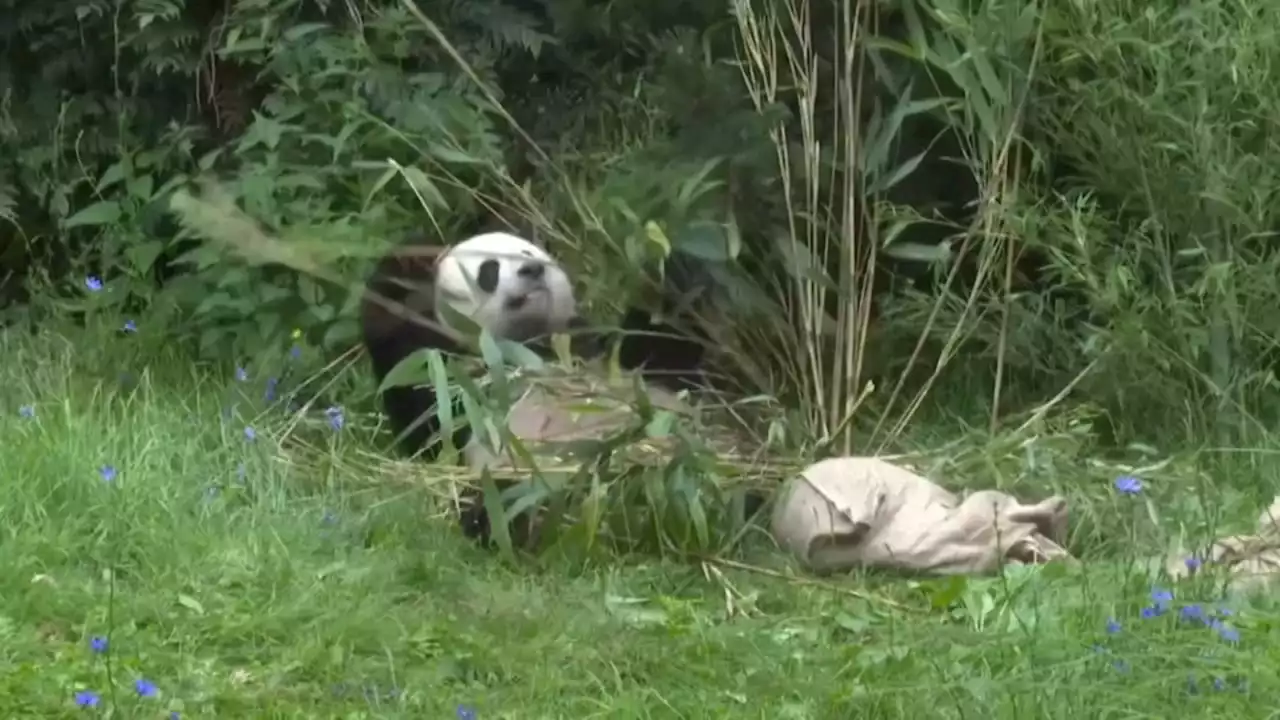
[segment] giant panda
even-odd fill
[[[554,334],[570,334],[575,356],[594,360],[616,343],[620,369],[639,372],[653,406],[679,411],[685,407],[677,391],[705,384],[703,339],[668,322],[654,322],[649,314],[633,307],[625,314],[620,336],[586,331],[586,322],[580,318],[573,285],[565,269],[537,244],[509,232],[487,232],[469,237],[449,248],[432,248],[417,238],[382,258],[367,281],[361,307],[363,342],[379,386],[400,361],[421,349],[434,349],[449,354],[473,354],[464,331],[454,326],[459,315],[498,339],[519,342],[546,357],[552,352],[545,341]],[[442,448],[436,394],[433,388],[394,386],[382,391],[382,404],[403,454],[434,459]],[[507,421],[509,432],[522,439],[572,440],[598,436],[617,426],[620,412],[595,414],[590,422],[563,409],[547,396],[529,391],[514,404]],[[486,545],[489,541],[489,521],[477,492],[465,497],[460,520],[465,535]],[[455,431],[452,441],[472,468],[481,469],[496,462],[494,450],[481,444],[464,425]],[[513,526],[513,534],[527,534],[527,527]]]

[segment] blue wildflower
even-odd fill
[[[29,405],[24,405],[19,408],[19,415],[23,418],[29,419],[35,417],[35,409],[33,405],[27,404]]]
[[[278,378],[272,377],[266,381],[266,385],[264,393],[264,400],[269,403],[275,401],[277,393]]]
[[[457,707],[456,714],[457,720],[476,720],[477,714],[475,708],[465,705],[460,705]]]
[[[1116,671],[1123,674],[1127,674],[1130,670],[1130,666],[1128,662],[1124,660],[1117,660],[1113,662],[1113,666]]]
[[[344,427],[345,421],[342,409],[336,406],[326,408],[325,413],[328,419],[329,424],[334,431],[339,431]]]
[[[1165,614],[1170,608],[1173,598],[1172,592],[1166,590],[1156,589],[1151,592],[1152,605],[1143,608],[1141,612],[1141,617],[1145,619],[1151,619]]]
[[[111,465],[105,465],[98,469],[102,480],[109,483],[114,481],[118,474],[116,468]]]
[[[155,697],[157,693],[157,688],[153,683],[146,679],[138,678],[134,684],[135,690],[140,697],[147,698]]]
[[[237,476],[237,481],[243,483],[247,475],[247,468],[244,463],[240,463],[237,468],[236,472]]]
[[[88,276],[85,280],[85,285],[88,290],[92,292],[99,292],[103,287],[103,282],[98,276]]]
[[[1224,679],[1220,677],[1215,677],[1213,681],[1213,685],[1214,689],[1218,691],[1222,691],[1226,689],[1226,683]]]
[[[302,354],[302,349],[299,345],[295,344],[290,348],[289,354],[291,359],[296,360],[300,358]]]
[[[1115,489],[1121,493],[1129,495],[1135,495],[1141,492],[1143,488],[1143,482],[1135,477],[1126,475],[1120,477],[1115,480],[1114,485]]]
[[[1106,627],[1106,632],[1109,634],[1115,634],[1120,632],[1122,628],[1120,624],[1113,618],[1109,618]]]
[[[1184,559],[1184,564],[1188,571],[1194,573],[1200,568],[1202,563],[1198,558],[1192,556]]]
[[[133,333],[137,331],[137,326],[134,320],[128,320],[123,324],[122,330],[127,333]]]
[[[1202,607],[1197,604],[1192,604],[1184,607],[1179,611],[1180,619],[1186,621],[1199,621],[1204,622],[1207,620],[1207,616]]]
[[[235,371],[235,377],[237,381],[243,382],[248,380],[248,374],[246,369],[242,367],[237,367]]]
[[[171,711],[169,716],[170,720],[180,720],[180,713],[177,711]]]
[[[1217,629],[1220,638],[1225,641],[1231,643],[1238,643],[1240,640],[1240,635],[1238,630],[1222,624]]]
[[[99,695],[91,691],[80,691],[75,693],[74,699],[77,706],[83,708],[90,708],[97,707],[100,701]]]
[[[255,429],[250,426],[246,426],[244,429],[244,436],[247,441],[252,441],[256,440],[257,435]]]
[[[105,653],[108,648],[108,642],[107,638],[100,636],[95,636],[90,639],[90,647],[93,652],[100,654]]]

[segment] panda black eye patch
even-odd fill
[[[476,280],[478,286],[480,290],[486,293],[493,293],[497,288],[500,276],[500,263],[496,260],[490,259],[481,262]]]

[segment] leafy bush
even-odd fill
[[[804,456],[915,447],[911,430],[934,419],[1023,428],[1059,412],[1112,443],[1269,437],[1273,419],[1275,254],[1270,251],[1272,177],[1267,128],[1273,10],[1196,3],[1174,9],[915,0],[887,3],[740,0],[729,7],[625,2],[604,8],[563,0],[536,7],[407,1],[323,7],[295,0],[222,6],[172,0],[59,8],[12,4],[0,26],[10,82],[0,133],[17,152],[0,165],[0,262],[27,281],[35,318],[86,310],[65,299],[90,274],[111,280],[95,308],[143,312],[199,357],[225,362],[286,348],[295,329],[332,359],[353,346],[355,292],[371,258],[411,227],[453,236],[500,217],[537,230],[579,272],[590,311],[606,321],[624,303],[652,299],[652,279],[689,272],[719,290],[704,319],[731,370],[750,391],[778,398],[788,417],[760,422],[768,442]],[[210,178],[259,225],[323,271],[309,274],[270,259],[246,264],[167,214],[173,194]],[[372,391],[357,372],[340,393]]]

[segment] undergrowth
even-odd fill
[[[1199,540],[1208,532],[1205,509],[1230,515],[1225,529],[1240,528],[1257,511],[1227,486],[1270,481],[1235,464],[1235,476],[1205,475],[1202,454],[1153,459],[1145,465],[1099,464],[1080,455],[1084,434],[1069,422],[1039,438],[996,435],[928,449],[935,437],[957,437],[961,427],[924,428],[919,456],[963,481],[1064,489],[1093,519],[1071,541],[1083,565],[1011,569],[992,579],[902,579],[873,575],[817,579],[793,572],[784,560],[760,545],[734,561],[559,555],[511,566],[461,539],[429,482],[389,482],[368,470],[381,445],[369,415],[346,408],[289,409],[280,365],[246,358],[238,367],[194,368],[139,318],[136,333],[121,333],[117,319],[100,318],[87,328],[50,328],[38,336],[6,331],[0,397],[6,483],[1,488],[0,625],[7,670],[0,679],[0,709],[15,717],[79,716],[88,708],[136,717],[321,716],[530,718],[930,716],[1069,717],[1196,712],[1205,717],[1263,717],[1278,683],[1274,602],[1223,596],[1211,576],[1172,586],[1158,573],[1156,557],[1179,525]],[[1112,482],[1121,473],[1140,473],[1142,488]]]
[[[556,29],[584,57],[612,59],[544,92],[507,77],[549,42],[535,17],[474,16],[450,3],[376,2],[298,22],[295,3],[240,5],[215,21],[176,0],[74,10],[20,7],[3,32],[14,57],[47,73],[5,100],[0,139],[20,151],[0,172],[0,291],[15,322],[0,335],[0,431],[3,435],[0,708],[15,716],[315,717],[1113,717],[1266,717],[1279,681],[1274,600],[1227,596],[1212,571],[1174,586],[1160,568],[1211,537],[1248,528],[1277,492],[1275,271],[1271,121],[1278,19],[1270,4],[1193,2],[1165,10],[1106,0],[1088,7],[1031,3],[732,2],[732,16],[681,16],[672,28],[624,2]],[[824,453],[893,451],[948,486],[1069,498],[1075,564],[1008,569],[996,578],[808,577],[775,552],[761,533],[688,531],[721,477],[681,475],[714,456],[704,450],[672,459],[664,491],[696,498],[654,522],[609,547],[571,536],[553,552],[512,563],[464,543],[448,518],[461,476],[438,466],[390,461],[354,339],[353,299],[366,264],[406,227],[454,233],[495,209],[537,229],[583,280],[587,308],[605,317],[689,258],[728,288],[735,321],[707,318],[734,371],[782,411],[757,441],[790,470]],[[211,175],[255,229],[231,236],[297,255],[229,259],[226,243],[198,243],[168,222],[172,198]],[[883,292],[884,278],[927,257],[930,279]],[[167,120],[138,110],[176,107]],[[514,146],[536,158],[510,164]]]

